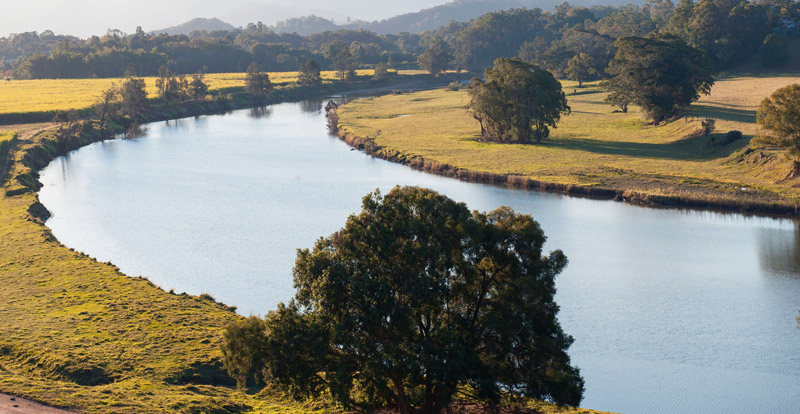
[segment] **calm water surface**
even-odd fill
[[[205,292],[247,314],[263,314],[294,294],[291,272],[297,248],[311,247],[316,239],[340,229],[349,215],[360,210],[361,197],[377,188],[385,192],[397,184],[431,187],[475,209],[488,210],[504,205],[535,216],[549,237],[548,249],[563,249],[571,262],[558,279],[561,324],[576,340],[569,353],[587,381],[584,407],[628,413],[800,413],[800,330],[795,319],[800,308],[800,232],[795,221],[691,211],[648,209],[607,201],[599,201],[480,185],[430,175],[363,155],[328,135],[320,102],[305,102],[149,125],[144,138],[100,142],[57,159],[42,172],[41,200],[54,214],[47,224],[62,243],[119,266],[128,275],[144,275],[163,288],[194,294]]]

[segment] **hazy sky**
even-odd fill
[[[307,0],[289,1],[267,0],[51,0],[3,0],[0,9],[0,36],[28,31],[43,31],[48,29],[60,34],[70,34],[85,37],[95,34],[104,34],[108,28],[117,28],[125,32],[133,32],[139,24],[145,31],[156,30],[182,23],[194,17],[218,17],[236,26],[259,20],[267,24],[273,24],[278,20],[310,14],[315,14],[341,21],[348,16],[356,19],[375,20],[446,3],[450,0]]]

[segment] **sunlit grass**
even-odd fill
[[[758,103],[775,89],[790,83],[800,83],[800,77],[755,78],[741,77],[720,80],[709,95],[693,106],[688,116],[655,127],[642,120],[635,106],[627,113],[618,112],[603,102],[606,95],[594,82],[577,89],[575,82],[562,82],[573,113],[564,117],[541,145],[523,145],[479,142],[479,125],[467,111],[469,97],[466,91],[437,90],[354,101],[338,110],[342,129],[356,136],[372,137],[385,154],[419,157],[439,163],[479,172],[518,175],[546,182],[639,191],[652,194],[675,193],[695,193],[703,197],[747,198],[756,191],[762,200],[800,200],[800,191],[788,183],[778,183],[789,173],[791,165],[782,155],[767,151],[756,160],[742,156],[739,150],[747,146],[750,137],[756,132],[755,113]],[[730,130],[741,130],[746,138],[721,146],[713,145],[708,137],[699,136],[701,118],[712,117],[718,121],[714,138],[720,138]]]
[[[52,79],[0,81],[0,114],[9,113],[24,113],[84,109],[94,104],[100,93],[115,84],[120,85],[124,79]],[[221,74],[207,74],[203,76],[212,91],[230,88],[244,87],[245,73],[223,73]],[[297,81],[298,72],[272,72],[269,79],[276,85],[285,85]],[[149,97],[156,97],[155,77],[145,77]],[[337,78],[334,71],[326,71],[321,73],[323,80],[329,82]],[[373,70],[359,70],[356,75],[363,76],[369,76],[373,75]]]
[[[328,413],[337,411],[323,401],[296,403],[272,391],[256,395],[239,391],[230,386],[203,385],[208,378],[227,379],[220,366],[222,327],[240,316],[207,298],[167,293],[146,280],[122,275],[114,265],[97,262],[54,241],[47,228],[29,217],[28,207],[36,201],[35,194],[28,193],[18,196],[0,198],[0,330],[0,391],[86,412],[101,413],[220,412],[223,407],[232,412]],[[35,128],[24,127],[13,152],[14,172],[24,171],[20,162],[23,150],[39,143],[41,137],[31,137],[33,132],[48,125]],[[80,384],[92,377],[105,378],[96,385]],[[0,140],[6,142],[15,134],[5,130],[0,135]]]
[[[59,244],[44,225],[30,216],[29,207],[38,200],[33,193],[15,196],[0,195],[0,321],[0,391],[83,412],[98,413],[289,413],[342,413],[325,398],[298,403],[273,390],[237,390],[231,386],[207,385],[209,378],[219,381],[228,379],[220,365],[222,328],[239,317],[224,305],[216,303],[210,297],[168,293],[145,279],[126,276],[110,263],[101,263]],[[41,145],[54,128],[50,123],[13,126],[20,132],[10,158],[14,162],[3,184],[3,190],[20,188],[11,178],[31,171],[22,161],[25,151]],[[571,410],[535,403],[545,413],[595,413],[587,410]],[[0,141],[7,142],[17,134],[10,126],[0,127]],[[105,379],[94,386],[79,382],[97,375]]]

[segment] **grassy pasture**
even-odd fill
[[[102,91],[109,88],[113,84],[120,85],[123,79],[52,79],[0,81],[0,114],[42,112],[64,110],[83,109],[93,105]],[[223,73],[221,74],[208,74],[204,77],[211,91],[243,87],[245,73]],[[298,76],[298,72],[274,72],[269,74],[271,81],[277,85],[284,85],[295,82]],[[155,77],[145,77],[149,97],[156,97]],[[325,81],[331,81],[337,78],[334,71],[326,71],[321,74]],[[356,73],[361,76],[372,76],[373,70],[360,70]]]
[[[298,403],[273,390],[236,390],[220,365],[222,329],[227,323],[240,318],[233,311],[208,297],[169,293],[143,278],[128,277],[111,263],[101,263],[59,244],[42,223],[31,217],[30,209],[38,200],[31,192],[9,197],[4,191],[0,197],[0,391],[53,405],[90,413],[284,413],[289,414],[342,412],[324,399]],[[10,173],[0,179],[4,190],[19,187],[10,178],[30,171],[21,162],[26,151],[44,146],[44,139],[52,139],[53,124],[0,126],[0,141],[13,143],[10,149]],[[549,404],[532,402],[540,413],[596,413],[596,411],[563,409]]]
[[[59,244],[42,224],[30,218],[29,207],[37,201],[34,193],[0,198],[0,352],[0,391],[30,398],[50,404],[95,413],[232,412],[320,413],[337,411],[322,400],[303,404],[293,402],[274,392],[242,392],[224,384],[230,381],[219,363],[222,327],[239,317],[225,306],[207,298],[167,293],[145,279],[126,277],[111,263],[101,263]],[[23,151],[40,143],[43,136],[34,134],[48,125],[23,128],[12,151],[13,169],[25,169],[19,165]],[[0,135],[4,140],[12,136],[7,127]],[[7,179],[3,183],[6,188],[11,184]]]
[[[800,77],[777,76],[773,77],[731,77],[718,81],[711,93],[692,106],[688,116],[654,127],[642,121],[635,106],[627,113],[615,112],[611,106],[602,103],[606,95],[594,82],[577,89],[575,82],[561,82],[573,112],[563,118],[549,138],[540,145],[524,145],[478,142],[479,126],[466,109],[469,98],[466,92],[437,90],[354,101],[338,110],[341,131],[360,137],[373,137],[384,155],[408,159],[418,157],[438,163],[478,172],[518,175],[545,182],[635,191],[639,194],[683,196],[716,201],[749,200],[756,202],[800,202],[800,192],[793,183],[781,181],[789,174],[791,165],[779,151],[760,150],[756,155],[743,152],[751,136],[757,132],[755,112],[760,101],[779,87],[800,82]],[[724,145],[713,145],[709,137],[699,135],[701,118],[716,118],[717,131],[711,137],[720,139],[730,130],[740,130],[746,135],[743,139]]]

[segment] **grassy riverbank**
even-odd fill
[[[338,412],[324,400],[296,403],[273,391],[247,392],[236,390],[232,381],[222,369],[220,345],[224,325],[239,318],[233,310],[209,297],[167,293],[144,278],[125,276],[111,263],[100,263],[85,255],[60,245],[36,216],[44,214],[35,194],[36,170],[54,157],[91,142],[106,138],[108,133],[87,125],[79,135],[58,137],[52,124],[19,125],[0,127],[3,140],[13,143],[9,148],[10,169],[0,177],[4,193],[0,201],[0,359],[0,391],[61,407],[94,413],[323,413]],[[564,410],[543,404],[538,410],[548,413],[589,411]],[[159,108],[151,116],[165,115]]]
[[[792,166],[779,150],[749,149],[749,139],[756,133],[755,112],[760,101],[779,87],[800,82],[800,77],[778,75],[759,77],[750,76],[730,77],[718,81],[711,94],[693,106],[688,116],[654,128],[641,120],[635,107],[628,113],[614,112],[612,107],[603,103],[606,94],[594,83],[579,89],[574,82],[562,82],[572,111],[541,145],[521,145],[478,142],[479,127],[466,108],[469,98],[466,92],[438,90],[355,101],[338,110],[340,133],[350,141],[373,137],[377,156],[432,171],[463,178],[607,197],[617,197],[645,203],[720,208],[792,215],[800,199],[800,180],[787,178]],[[717,130],[708,137],[702,135],[700,122],[707,117],[716,119]],[[744,137],[733,142],[721,144],[729,130],[743,131]]]

